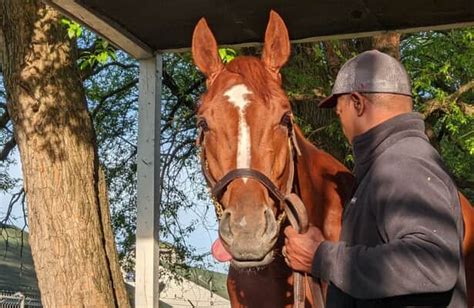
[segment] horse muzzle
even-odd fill
[[[238,268],[242,268],[259,267],[267,265],[273,261],[273,249],[278,238],[279,232],[279,226],[272,210],[265,206],[262,206],[259,211],[255,210],[246,215],[232,208],[226,209],[223,213],[219,227],[219,231],[220,237],[225,247],[233,258],[231,264]]]

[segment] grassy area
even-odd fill
[[[222,273],[215,272],[199,268],[191,268],[187,277],[185,274],[185,277],[197,284],[207,289],[212,289],[211,291],[227,299],[229,299],[226,282],[227,280],[227,275]]]
[[[224,298],[229,299],[227,288],[227,274],[212,271],[202,268],[193,267],[181,266],[167,262],[162,260],[159,264],[164,268],[173,273],[171,279],[175,279],[179,280],[183,278],[193,282],[198,285],[202,287],[215,293]]]
[[[17,228],[12,226],[0,225],[0,289],[12,291],[20,291],[26,294],[35,295],[39,295],[38,285],[35,272],[34,270],[30,247],[28,241],[28,233],[24,232]]]

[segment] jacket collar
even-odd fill
[[[354,173],[357,179],[361,179],[363,175],[367,172],[373,160],[393,144],[402,139],[409,136],[416,136],[428,140],[428,139],[425,133],[425,127],[422,115],[415,112],[405,113],[394,117],[374,127],[362,134],[353,138],[353,150],[355,162]]]

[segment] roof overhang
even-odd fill
[[[368,36],[387,31],[412,32],[437,29],[474,26],[474,1],[470,0],[329,0],[294,0],[290,1],[272,0],[256,1],[252,0],[230,1],[203,0],[199,1],[182,0],[43,0],[61,11],[66,15],[90,28],[136,58],[146,58],[159,51],[170,51],[183,50],[190,47],[192,33],[195,25],[202,16],[206,18],[219,43],[223,45],[247,45],[262,42],[270,9],[274,9],[281,15],[287,24],[292,41],[310,41]]]

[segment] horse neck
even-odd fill
[[[340,231],[340,222],[343,206],[351,194],[354,179],[351,173],[344,165],[329,154],[317,148],[305,139],[300,129],[295,130],[297,143],[301,151],[301,155],[297,157],[296,178],[296,183],[299,188],[299,195],[305,205],[310,223],[321,228],[325,236],[330,239],[337,239]]]
[[[298,192],[302,198],[314,192],[317,185],[316,181],[314,181],[314,176],[311,174],[313,170],[312,165],[312,161],[314,153],[318,149],[308,141],[304,136],[300,128],[295,126],[296,141],[300,150],[301,155],[297,156],[296,172],[296,176],[295,181],[298,188]],[[304,203],[311,201],[302,199]]]

